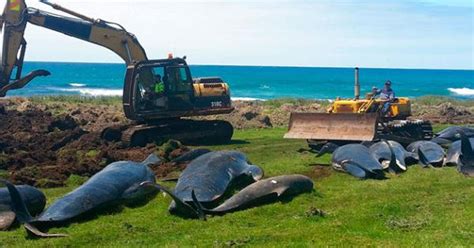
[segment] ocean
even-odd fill
[[[313,99],[333,99],[337,97],[353,97],[354,68],[291,67],[247,66],[232,66],[190,65],[193,77],[219,76],[230,85],[233,99],[269,99],[291,97]],[[122,94],[123,79],[125,72],[125,64],[98,63],[30,62],[25,62],[23,73],[25,75],[32,70],[39,69],[45,69],[51,72],[51,76],[38,78],[34,80],[26,87],[20,90],[10,91],[7,96],[65,95],[104,96],[118,96]],[[449,96],[464,99],[474,99],[474,70],[437,70],[415,69],[388,69],[360,68],[360,74],[361,92],[369,92],[372,86],[383,87],[385,80],[391,80],[393,88],[398,96],[416,97],[426,95],[434,95]]]

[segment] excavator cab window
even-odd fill
[[[137,96],[138,102],[138,106],[140,110],[152,110],[158,108],[165,108],[166,106],[165,99],[163,99],[164,95],[164,85],[162,81],[161,82],[161,77],[157,68],[148,68],[146,67],[139,70],[139,72],[135,75],[135,79],[138,94]],[[160,85],[162,85],[162,92],[158,91],[160,89]]]
[[[156,64],[152,66],[146,66],[140,67],[135,75],[135,81],[138,93],[135,97],[137,101],[137,108],[144,111],[167,110],[188,110],[192,109],[192,98],[194,94],[193,87],[193,82],[190,74],[189,69],[186,65],[174,64],[164,64]]]
[[[169,101],[169,108],[172,110],[183,110],[192,109],[193,85],[192,79],[190,74],[189,69],[186,65],[174,65],[166,67],[166,74],[164,80],[165,84],[167,88],[167,94]]]
[[[167,84],[170,94],[189,94],[192,89],[192,81],[190,77],[188,75],[188,68],[183,66],[169,66],[167,67],[166,68],[166,75],[165,80]]]

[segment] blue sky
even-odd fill
[[[304,1],[300,0],[287,1],[271,0],[250,1],[238,0],[154,0],[143,1],[121,0],[57,0],[55,2],[92,17],[118,22],[134,33],[145,48],[149,58],[164,58],[169,51],[179,56],[187,54],[190,64],[272,65],[343,67],[423,68],[474,69],[473,0],[442,1],[438,0],[363,0],[359,1],[339,0]],[[108,50],[31,25],[27,29],[26,37],[28,42],[27,60],[42,61],[120,62],[120,58]],[[50,7],[34,1],[26,1],[31,6],[54,12]]]

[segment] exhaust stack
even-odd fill
[[[357,67],[355,67],[355,79],[354,92],[354,96],[357,101],[360,97],[360,91],[359,74],[359,68]]]

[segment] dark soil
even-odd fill
[[[70,175],[77,175],[90,177],[110,163],[121,160],[142,161],[150,154],[154,152],[164,157],[166,161],[178,156],[190,149],[177,144],[163,149],[153,144],[143,147],[126,148],[119,142],[108,142],[100,139],[100,129],[96,128],[92,131],[85,131],[78,121],[69,114],[53,115],[49,111],[30,106],[20,110],[8,108],[0,105],[0,170],[8,171],[9,178],[13,183],[22,184],[28,184],[43,187],[50,187],[63,186]],[[169,173],[177,170],[181,170],[186,166],[163,162],[163,164],[152,166],[158,177],[164,177]]]

